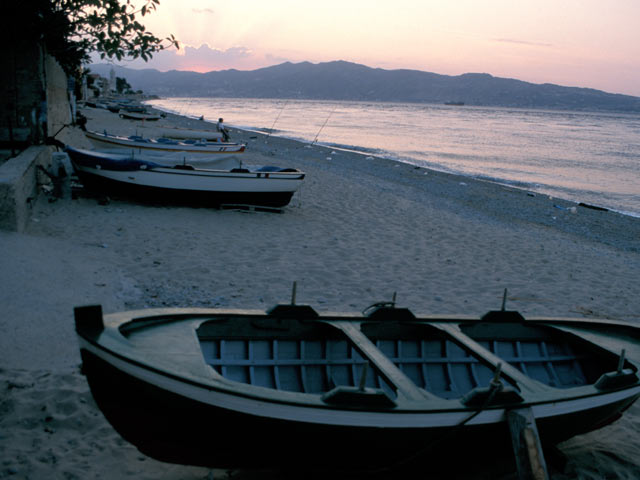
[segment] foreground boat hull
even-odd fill
[[[464,453],[467,461],[483,462],[488,456],[508,461],[511,448],[511,438],[506,421],[463,426],[457,431],[449,427],[401,427],[391,428],[342,426],[281,419],[240,412],[199,402],[128,374],[87,350],[82,350],[83,370],[87,376],[94,399],[108,420],[123,438],[139,448],[144,454],[164,462],[219,468],[278,468],[285,464],[291,467],[367,470],[386,468],[412,468],[427,464],[435,467],[439,459],[448,462],[451,449]],[[634,401],[636,397],[617,398],[610,403],[571,414],[554,416],[537,420],[538,431],[547,446],[614,421]]]
[[[290,305],[261,315],[254,312],[207,309],[164,309],[115,314],[103,318],[99,307],[84,307],[76,311],[76,324],[85,374],[98,406],[120,435],[146,454],[161,461],[217,468],[293,468],[364,470],[412,468],[450,468],[450,451],[464,452],[466,467],[499,459],[512,466],[513,415],[530,414],[543,448],[614,422],[640,395],[638,372],[638,328],[627,326],[566,321],[526,321],[521,318],[470,320],[418,319],[393,308],[379,315],[318,317],[312,309]],[[502,382],[490,381],[495,387],[487,397],[485,369],[487,360],[503,366]],[[486,337],[494,337],[496,331],[510,332],[496,343],[500,359],[481,345]],[[621,358],[594,342],[622,345],[633,360]],[[440,373],[445,371],[448,383],[461,388],[444,391],[435,385]],[[422,367],[427,389],[422,389],[419,377],[413,375],[411,364]],[[469,372],[477,383],[462,386]],[[542,346],[541,356],[533,355],[538,345]],[[507,353],[510,349],[518,350],[516,358]],[[276,384],[265,387],[268,377]],[[383,385],[387,392],[369,385]],[[367,364],[373,373],[365,376]],[[326,385],[328,379],[339,386]]]
[[[445,430],[429,432],[419,429],[384,429],[372,427],[353,428],[275,419],[210,406],[159,388],[123,372],[85,350],[82,352],[83,370],[88,378],[93,396],[105,416],[122,437],[140,449],[144,454],[161,461],[214,468],[276,468],[285,464],[292,467],[319,468],[343,468],[356,469],[386,467],[397,462],[404,462],[413,451],[446,434]],[[478,435],[490,434],[494,438],[509,440],[507,427],[503,424],[497,430],[484,428]],[[101,378],[100,382],[92,382],[91,378]]]

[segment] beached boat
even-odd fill
[[[66,147],[66,151],[80,180],[87,189],[111,195],[172,203],[190,204],[200,206],[218,206],[224,204],[256,205],[274,207],[283,207],[289,203],[293,195],[303,182],[305,174],[299,170],[269,166],[264,166],[251,170],[247,168],[216,169],[210,168],[199,168],[183,163],[167,164],[167,157],[159,157],[155,162],[154,157],[77,149]]]
[[[516,311],[497,310],[480,317],[417,316],[392,302],[373,305],[362,313],[320,314],[308,305],[295,305],[295,294],[291,304],[280,304],[267,311],[182,308],[141,310],[103,315],[100,306],[77,307],[74,313],[84,372],[98,406],[119,433],[146,454],[161,461],[221,468],[261,468],[278,467],[374,469],[413,465],[430,470],[442,460],[451,472],[463,465],[472,465],[474,459],[518,458],[520,439],[526,451],[539,451],[538,461],[544,463],[541,446],[546,448],[575,435],[597,429],[613,421],[640,396],[640,328],[622,322],[590,319],[524,318]]]
[[[119,102],[120,107],[120,111],[128,112],[129,113],[133,112],[140,113],[148,113],[147,107],[146,106],[141,104],[131,103]]]
[[[128,110],[120,109],[118,113],[121,118],[126,119],[135,120],[152,121],[156,121],[163,117],[161,115],[148,113],[146,112],[132,111]]]
[[[235,155],[244,152],[246,147],[244,144],[225,142],[215,142],[195,140],[187,140],[181,141],[164,138],[153,139],[135,135],[126,137],[91,131],[85,131],[86,136],[97,149],[124,149],[139,153],[152,152],[186,152],[190,154],[203,154],[212,156],[231,155]]]
[[[166,138],[175,139],[188,139],[205,140],[213,142],[223,142],[223,137],[221,133],[217,131],[202,129],[194,129],[175,127],[163,126],[161,127],[155,127],[159,134]]]

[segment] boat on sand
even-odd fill
[[[284,168],[273,166],[264,166],[251,169],[242,166],[224,169],[220,168],[197,168],[187,163],[173,162],[166,157],[158,157],[150,156],[77,149],[67,146],[65,149],[80,180],[87,189],[110,195],[130,197],[147,201],[159,201],[169,203],[188,204],[198,206],[217,206],[225,204],[282,207],[287,205],[304,180],[305,174],[297,169]]]
[[[118,432],[143,453],[161,461],[218,468],[276,468],[286,463],[289,467],[378,471],[410,465],[428,471],[443,462],[450,473],[479,459],[508,459],[520,469],[523,454],[545,466],[542,452],[567,439],[614,422],[640,395],[640,328],[624,322],[573,318],[524,318],[518,312],[501,309],[479,317],[461,316],[417,315],[391,302],[375,304],[360,313],[317,313],[311,306],[295,304],[295,292],[290,304],[280,304],[266,311],[192,308],[149,309],[103,315],[101,306],[76,307],[75,320],[84,372],[99,408]]]
[[[166,138],[183,140],[185,139],[206,140],[212,142],[223,142],[223,136],[221,132],[204,129],[194,129],[177,127],[163,126],[157,126],[159,127],[154,127],[159,134]]]
[[[215,142],[195,140],[186,140],[182,141],[165,138],[160,138],[156,139],[133,135],[127,137],[92,131],[85,131],[86,136],[97,149],[123,149],[139,153],[148,152],[184,152],[190,154],[204,154],[212,156],[233,155],[241,153],[245,151],[246,146],[242,144],[227,142]]]
[[[136,111],[125,109],[120,109],[118,112],[119,116],[124,119],[134,120],[151,121],[156,121],[162,119],[161,115],[149,113],[145,111]]]

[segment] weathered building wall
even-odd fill
[[[68,88],[68,82],[66,74],[56,60],[51,56],[47,54],[45,64],[46,68],[45,72],[46,76],[46,82],[48,135],[52,136],[59,132],[66,125],[70,125],[72,120],[71,111],[71,107],[69,103]]]
[[[44,62],[37,62],[44,65],[42,69],[34,68],[20,62],[14,78],[22,78],[25,82],[12,84],[9,89],[17,100],[15,103],[7,102],[1,106],[14,108],[7,113],[22,122],[26,141],[37,144],[44,141],[44,132],[37,130],[40,119],[46,119],[48,135],[52,136],[58,133],[57,138],[66,144],[72,135],[78,135],[77,129],[68,126],[71,122],[71,110],[68,98],[66,74],[52,56],[47,56]],[[55,148],[40,144],[25,149],[18,155],[0,165],[0,229],[16,231],[23,231],[30,217],[31,205],[40,192],[39,180],[47,182],[47,176],[38,172],[38,165],[50,170],[51,155]],[[46,88],[42,88],[41,77],[34,81],[34,75],[39,75],[46,80]],[[47,113],[40,118],[41,110]],[[46,105],[39,99],[46,98]]]
[[[47,122],[47,135],[54,135],[63,125],[71,123],[72,117],[68,97],[68,81],[65,73],[54,57],[44,54],[42,47],[28,38],[17,38],[8,45],[4,45],[0,52],[0,142],[8,145],[12,141],[24,144],[42,144],[46,138],[42,122]]]
[[[5,45],[0,51],[0,110],[0,142],[8,142],[12,139],[18,142],[36,143],[42,136],[37,127],[37,121],[45,101],[46,94],[44,78],[44,63],[41,49],[38,45],[19,38],[9,45]]]
[[[0,38],[2,46],[0,50],[0,148],[3,152],[0,156],[0,229],[22,231],[30,218],[30,205],[42,190],[38,182],[46,182],[50,178],[39,170],[40,166],[49,169],[54,148],[44,145],[46,137],[58,133],[63,126],[70,124],[72,119],[67,90],[67,76],[54,58],[46,54],[46,48],[40,43],[43,37],[38,22],[41,18],[27,9],[37,6],[32,2],[5,2],[0,20]],[[71,128],[65,127],[59,138]]]

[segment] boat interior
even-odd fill
[[[301,309],[301,315],[253,317],[221,317],[204,321],[196,331],[205,362],[226,379],[250,385],[299,393],[326,394],[337,387],[382,389],[389,398],[395,398],[396,389],[379,358],[386,358],[419,388],[444,399],[461,399],[476,389],[489,386],[496,376],[496,362],[505,362],[539,384],[558,389],[565,389],[595,384],[605,373],[615,371],[619,366],[619,356],[581,338],[548,325],[530,324],[519,321],[453,321],[429,322],[410,317],[394,322],[393,315],[398,309],[389,308],[384,316],[379,314],[347,321],[337,318],[309,319]],[[504,374],[499,378],[502,383],[517,390],[517,382]],[[457,334],[451,335],[452,324]],[[445,323],[448,328],[438,328]]]

